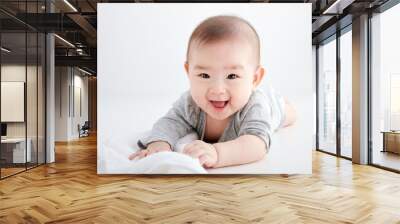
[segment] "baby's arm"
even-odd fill
[[[216,150],[218,156],[217,163],[212,167],[222,167],[227,166],[244,164],[254,162],[260,160],[265,156],[267,151],[265,142],[260,138],[254,135],[243,135],[233,140],[229,141],[220,143],[213,144]]]
[[[132,154],[128,157],[129,159],[140,158],[150,155],[156,152],[165,151],[171,151],[174,146],[179,139],[184,136],[193,131],[194,121],[193,117],[195,117],[194,112],[193,105],[194,103],[191,97],[190,92],[185,92],[174,104],[172,108],[162,117],[154,124],[150,134],[139,139],[138,144],[142,150]]]
[[[264,157],[268,150],[270,142],[270,136],[283,120],[284,107],[279,107],[278,102],[278,98],[271,95],[266,96],[257,90],[252,96],[244,108],[238,113],[239,117],[237,134],[237,138],[232,140],[213,144],[207,147],[207,143],[187,146],[186,153],[194,157],[199,158],[201,162],[209,167],[220,167],[243,164],[258,161]],[[275,105],[271,105],[270,102],[275,102]]]
[[[134,158],[140,159],[147,156],[157,152],[168,151],[172,151],[171,147],[167,142],[163,141],[156,141],[149,144],[148,145],[146,149],[140,150],[128,156],[130,157],[127,157],[131,160],[136,159]]]
[[[200,140],[195,141],[185,146],[184,153],[195,158],[198,158],[201,164],[202,165],[209,168],[223,167],[225,166],[238,165],[248,163],[260,160],[265,156],[266,152],[266,145],[265,141],[258,137],[254,135],[242,135],[236,139],[229,141],[220,143],[210,144]]]

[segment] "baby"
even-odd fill
[[[190,37],[184,66],[190,83],[190,91],[185,92],[174,104],[167,114],[155,123],[149,136],[139,140],[138,145],[143,149],[130,155],[128,159],[141,158],[162,151],[172,151],[179,139],[195,131],[201,138],[184,146],[183,153],[198,159],[205,168],[212,168],[243,164],[257,161],[263,158],[268,151],[270,145],[272,133],[280,127],[291,125],[295,120],[295,111],[286,101],[269,90],[265,93],[255,88],[261,83],[264,76],[264,69],[260,64],[260,42],[257,32],[247,21],[235,16],[215,16],[207,19],[198,25]]]

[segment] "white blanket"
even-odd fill
[[[181,152],[185,144],[197,139],[197,135],[194,134],[186,136],[179,141],[175,147],[177,152],[172,152],[159,154],[157,153],[141,160],[133,161],[129,160],[128,156],[139,149],[136,143],[139,137],[143,136],[144,132],[130,134],[127,136],[111,136],[108,138],[99,137],[98,148],[99,152],[98,157],[98,174],[199,174],[205,173],[212,174],[280,174],[284,173],[289,174],[311,174],[311,167],[312,157],[310,144],[311,139],[303,139],[303,136],[297,133],[305,127],[300,125],[289,128],[281,129],[273,138],[273,143],[268,155],[261,160],[253,163],[204,170],[201,166],[198,161],[190,157],[177,153]]]
[[[175,152],[164,152],[156,153],[141,159],[128,160],[128,156],[138,150],[139,150],[137,146],[131,146],[122,143],[115,138],[108,140],[106,144],[103,145],[105,153],[104,160],[100,161],[100,165],[104,168],[102,173],[126,174],[204,174],[208,172],[201,166],[198,160],[181,153],[186,144],[198,139],[198,137],[195,133],[186,136],[178,141],[175,147]],[[132,142],[136,142],[137,138]]]

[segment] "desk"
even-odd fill
[[[400,131],[384,131],[380,133],[383,133],[383,151],[381,152],[390,152],[398,154],[400,154]]]
[[[31,162],[31,139],[27,138],[28,143],[25,152],[25,138],[7,138],[5,139],[1,139],[1,155],[2,159],[5,159],[6,163],[20,163]],[[27,161],[24,160],[27,159]]]

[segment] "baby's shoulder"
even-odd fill
[[[239,111],[238,111],[237,115],[240,120],[247,116],[259,116],[263,116],[267,113],[270,113],[272,109],[275,100],[274,99],[276,94],[275,93],[273,89],[267,89],[265,90],[257,89],[252,92],[252,93],[248,101],[244,107]]]
[[[247,103],[257,103],[259,102],[267,99],[267,95],[266,95],[265,91],[264,91],[260,89],[255,89],[257,90],[254,90],[249,99],[249,102]]]
[[[278,101],[279,101],[283,98],[272,88],[267,88],[263,89],[258,89],[254,90],[252,94],[249,99],[248,104],[249,106],[262,104],[261,105],[263,106],[270,107]]]
[[[246,110],[248,110],[255,107],[263,107],[268,105],[268,97],[264,90],[257,89],[253,91],[247,103],[243,109]]]

